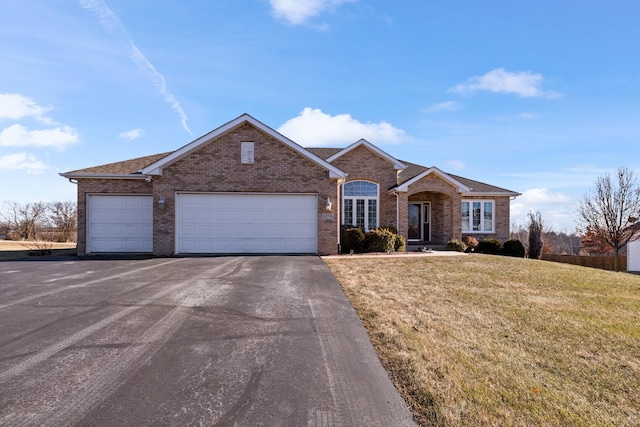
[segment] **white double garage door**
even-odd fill
[[[175,254],[271,253],[317,253],[317,195],[310,194],[177,193],[175,207],[167,205],[166,209],[175,209]],[[89,195],[87,203],[87,253],[149,253],[153,251],[153,196],[109,195]]]

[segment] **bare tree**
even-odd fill
[[[619,167],[616,174],[616,179],[612,179],[609,173],[597,178],[593,192],[586,194],[581,202],[578,210],[579,222],[581,228],[603,243],[613,247],[615,259],[613,268],[618,272],[620,268],[619,261],[620,250],[629,242],[638,238],[638,220],[640,216],[640,188],[632,170],[625,167]]]
[[[529,222],[528,250],[529,258],[539,259],[542,254],[544,245],[543,238],[543,221],[540,212],[532,213],[534,212],[528,212]]]
[[[7,208],[2,216],[12,231],[16,235],[18,239],[25,240],[34,239],[35,241],[37,229],[39,222],[43,220],[48,206],[43,202],[30,202],[25,204],[21,204],[16,202],[6,202]]]
[[[58,234],[60,240],[67,242],[72,240],[72,236],[76,228],[77,222],[77,206],[75,202],[69,201],[62,202],[56,201],[49,204],[48,215],[48,219],[52,227]]]
[[[574,233],[564,232],[562,234],[565,236],[567,244],[566,243],[567,249],[567,253],[570,255],[578,255],[580,251],[581,241],[580,237]]]

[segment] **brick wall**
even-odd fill
[[[452,213],[451,197],[442,193],[428,192],[419,192],[408,197],[409,203],[414,202],[429,202],[431,211],[430,219],[431,237],[431,242],[436,243],[446,243],[449,239],[446,238],[451,234],[450,229]]]
[[[495,210],[494,214],[495,218],[495,233],[469,233],[465,232],[462,237],[466,237],[468,235],[480,240],[488,238],[493,239],[497,239],[504,243],[505,241],[509,239],[510,231],[510,197],[483,197],[480,196],[476,197],[464,197],[465,200],[469,199],[484,200],[494,200]]]
[[[328,171],[289,147],[249,124],[245,124],[227,133],[222,135],[180,160],[165,168],[162,176],[154,177],[153,193],[156,200],[162,196],[166,198],[166,208],[160,211],[154,203],[154,253],[159,254],[173,254],[175,250],[175,192],[244,192],[267,193],[309,193],[318,195],[318,253],[323,254],[337,253],[338,241],[338,215],[335,210],[338,193],[337,181],[330,179]],[[254,142],[254,164],[241,164],[241,143],[244,141]],[[329,197],[333,205],[334,220],[322,220],[322,214],[327,212],[325,208],[325,197]]]
[[[86,250],[86,195],[90,193],[101,194],[149,194],[154,196],[154,254],[171,256],[175,251],[175,192],[235,192],[316,194],[318,198],[318,253],[333,254],[337,252],[341,211],[340,191],[336,180],[330,179],[328,171],[250,124],[246,123],[203,145],[199,149],[165,168],[162,176],[155,176],[151,184],[141,180],[112,180],[80,179],[78,183],[78,253],[83,254]],[[390,194],[386,192],[397,184],[397,173],[391,163],[365,147],[359,146],[334,161],[333,165],[349,174],[347,180],[367,180],[379,184],[379,225],[396,227],[400,235],[407,236],[408,203],[412,201],[431,202],[431,242],[444,243],[452,239],[462,239],[461,226],[461,196],[453,185],[433,173],[410,186],[408,193]],[[495,197],[495,234],[472,234],[479,239],[489,237],[506,241],[509,235],[509,197]],[[241,142],[254,142],[254,164],[241,164]],[[326,196],[333,203],[333,220],[324,219]],[[158,208],[157,199],[165,197],[166,207],[162,211]]]
[[[431,242],[436,243],[445,243],[452,239],[460,239],[461,223],[461,198],[456,187],[434,174],[430,174],[409,186],[408,202],[412,201],[431,202],[431,225],[432,229]]]
[[[392,163],[384,159],[364,146],[359,146],[333,161],[332,164],[348,174],[347,181],[364,180],[374,182],[379,184],[379,226],[392,226],[398,228],[397,220],[396,201],[396,196],[387,194],[387,191],[397,184],[397,172],[393,167]]]
[[[144,194],[153,195],[154,255],[173,255],[175,251],[175,192],[244,192],[267,193],[297,193],[316,194],[318,198],[318,251],[320,255],[337,253],[338,243],[338,215],[336,208],[339,195],[337,181],[329,178],[328,171],[294,150],[249,124],[244,124],[208,143],[164,169],[162,176],[154,177],[151,183],[135,180],[112,180],[80,179],[78,183],[78,254],[86,253],[86,197],[87,193],[116,194]],[[244,140],[254,142],[254,164],[241,164],[241,144]],[[330,198],[333,205],[334,220],[323,219],[322,214],[327,213],[325,206],[326,197]],[[160,210],[156,201],[163,196],[166,201],[165,208]]]

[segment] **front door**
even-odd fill
[[[430,235],[430,204],[426,202],[422,203],[410,203],[408,207],[408,240],[420,241],[424,241],[426,242],[431,240]]]

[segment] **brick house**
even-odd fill
[[[399,160],[363,139],[345,148],[304,148],[248,115],[244,114],[175,151],[59,174],[78,185],[78,253],[131,252],[161,255],[217,253],[295,253],[334,254],[339,252],[340,224],[352,224],[368,229],[380,226],[393,226],[412,244],[441,244],[470,235],[480,239],[488,237],[506,240],[509,234],[509,203],[518,193],[443,172],[435,167],[426,167]]]

